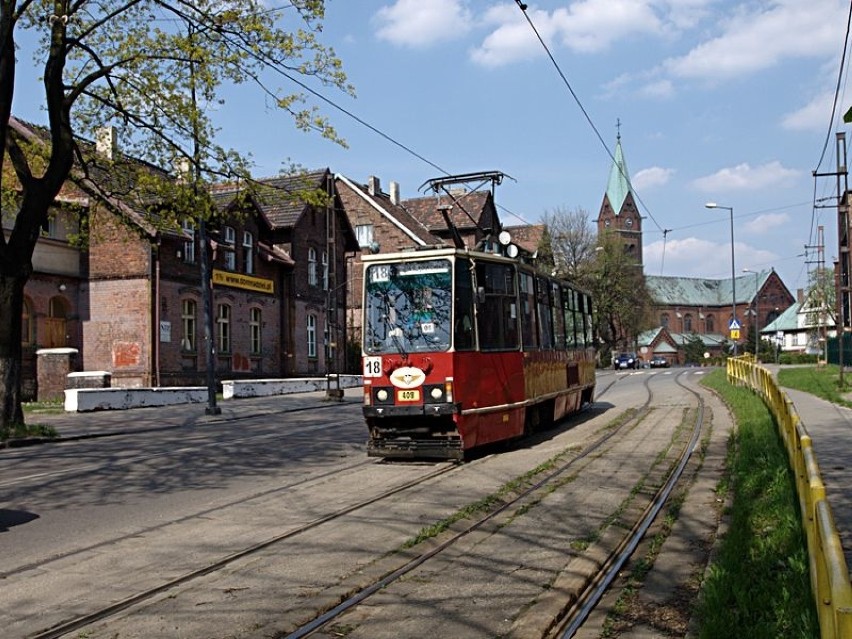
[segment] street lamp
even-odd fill
[[[759,346],[759,325],[758,321],[759,313],[759,299],[758,295],[759,291],[759,273],[748,269],[743,269],[743,273],[753,273],[755,276],[755,287],[754,310],[754,322],[753,329],[755,333],[755,353],[754,351],[755,362],[758,362]]]
[[[709,209],[724,209],[728,211],[730,216],[731,250],[732,301],[733,321],[736,321],[736,299],[735,270],[734,247],[733,207],[721,206],[714,202],[708,202],[704,206]],[[733,354],[736,358],[738,346],[736,340],[733,341]]]

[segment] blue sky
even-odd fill
[[[227,94],[217,118],[222,144],[253,155],[257,176],[275,175],[288,159],[308,168],[328,167],[362,183],[371,175],[400,183],[402,197],[417,197],[424,181],[448,173],[500,170],[509,176],[495,193],[505,225],[538,221],[546,210],[583,208],[596,219],[605,190],[619,121],[624,153],[643,220],[646,274],[730,278],[730,224],[727,210],[704,208],[707,201],[734,208],[736,271],[775,268],[793,293],[808,283],[805,247],[817,243],[816,226],[825,225],[825,258],[829,265],[837,254],[836,209],[814,209],[814,199],[834,196],[835,179],[813,180],[812,172],[832,172],[836,166],[834,134],[841,118],[832,112],[850,9],[849,0],[787,0],[738,2],[721,0],[549,0],[528,3],[526,18],[516,2],[473,0],[329,0],[321,39],[335,48],[356,91],[355,99],[319,86],[312,87],[414,153],[405,150],[325,103],[320,105],[349,144],[345,150],[313,134],[297,132],[289,119],[247,88]],[[17,98],[16,114],[35,121],[42,119],[23,95]],[[840,79],[839,115],[852,105],[845,69]],[[545,40],[570,87],[570,91],[534,34],[527,17]]]

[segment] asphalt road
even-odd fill
[[[9,605],[0,617],[8,637],[24,637],[104,603],[116,601],[246,547],[384,488],[435,471],[436,464],[385,465],[365,457],[365,429],[357,402],[321,409],[192,427],[2,451],[0,467],[0,510],[7,529],[0,528],[0,554],[5,558],[0,573],[0,597]],[[676,370],[600,373],[598,383],[599,400],[593,414],[573,418],[534,444],[483,458],[465,466],[465,474],[443,485],[441,495],[427,490],[403,502],[393,514],[382,507],[363,514],[362,528],[346,528],[306,542],[289,552],[279,568],[269,556],[262,561],[276,587],[298,577],[290,601],[318,588],[323,561],[331,571],[348,562],[360,566],[418,531],[525,472],[561,448],[605,426],[613,416],[646,400],[645,380],[653,374],[653,400],[666,405],[674,395]],[[202,591],[180,598],[190,602],[191,622],[178,632],[183,636],[211,636],[209,623],[225,632],[224,623],[233,623],[235,628],[253,627],[252,611],[267,620],[281,603],[212,610],[210,594]],[[125,621],[141,636],[160,636],[172,618],[187,618],[186,610],[156,611],[150,619]],[[594,507],[615,508],[623,496],[588,490]],[[641,439],[646,446],[658,435],[664,443],[666,434],[651,427]],[[224,586],[215,592],[231,592],[233,586]],[[627,447],[625,455],[635,454],[636,446]],[[624,473],[628,463],[613,471]]]

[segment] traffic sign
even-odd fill
[[[737,318],[732,318],[729,323],[729,329],[732,331],[741,329],[741,324],[735,319]]]
[[[736,340],[740,339],[740,330],[738,329],[731,329],[730,333],[730,337],[731,339]]]

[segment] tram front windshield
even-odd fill
[[[368,266],[365,273],[365,308],[364,351],[372,354],[441,351],[449,349],[452,305],[452,263],[445,259],[377,264]]]

